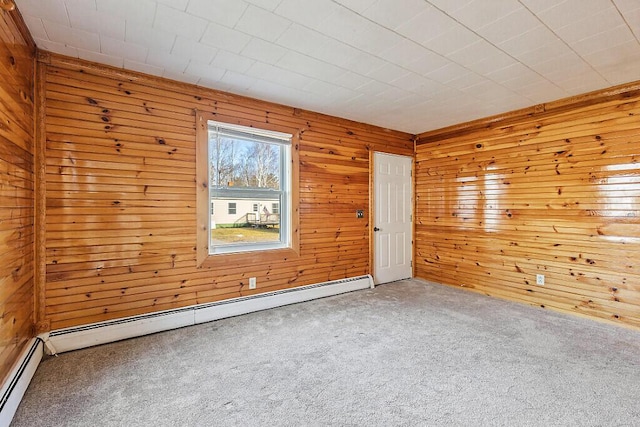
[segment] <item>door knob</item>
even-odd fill
[[[380,230],[378,227],[374,227],[373,231],[376,232]]]

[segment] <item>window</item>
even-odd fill
[[[274,249],[288,247],[290,243],[290,220],[287,207],[291,205],[291,141],[292,135],[279,132],[264,130],[212,121],[208,121],[209,195],[212,201],[226,201],[228,205],[228,216],[212,214],[210,226],[210,235],[209,254]],[[276,207],[270,213],[266,206]],[[258,211],[259,205],[263,205],[263,211]]]
[[[196,254],[197,266],[204,268],[262,262],[280,262],[299,257],[299,166],[298,149],[300,129],[287,124],[269,123],[242,118],[233,118],[196,111],[196,163],[197,231]],[[230,203],[235,204],[235,214],[230,214]],[[233,123],[221,122],[222,117]],[[272,208],[273,204],[277,205],[275,214]]]

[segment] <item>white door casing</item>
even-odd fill
[[[385,283],[412,277],[412,157],[401,156],[375,152],[374,157],[374,257],[374,277],[376,284]]]

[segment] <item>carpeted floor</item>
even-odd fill
[[[60,355],[43,360],[11,425],[16,426],[416,426],[434,425],[494,426],[640,426],[640,332],[494,299],[458,289],[412,280],[382,285],[377,288],[280,308]]]

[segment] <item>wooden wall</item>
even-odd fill
[[[462,286],[489,295],[640,327],[640,98],[639,83],[539,106],[505,115],[419,135],[417,146],[416,276],[455,286]],[[536,274],[545,274],[545,286],[536,286]]]
[[[0,12],[0,261],[0,307],[2,314],[0,321],[0,381],[4,379],[28,340],[33,337],[34,287],[34,232],[33,228],[34,206],[34,58],[35,47],[18,12]]]
[[[44,55],[40,60],[46,64],[46,258],[46,278],[37,297],[44,303],[39,319],[53,329],[250,294],[247,277],[257,276],[257,293],[370,273],[368,220],[356,218],[356,209],[369,209],[369,153],[376,151],[413,155],[413,143],[410,135],[183,84],[176,83],[57,56]],[[300,141],[300,258],[264,264],[248,262],[211,269],[196,269],[195,109],[218,114],[222,119],[248,118],[262,122],[281,122],[303,130]]]

